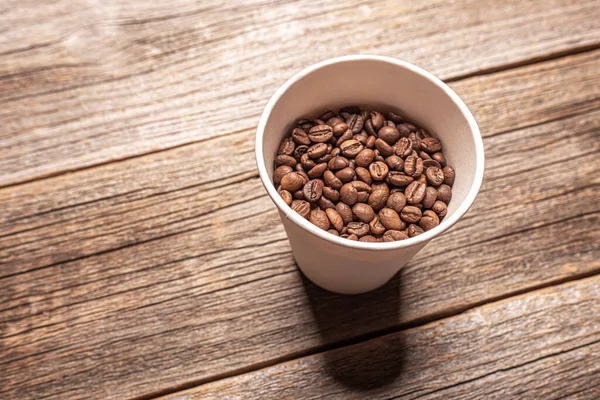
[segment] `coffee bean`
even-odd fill
[[[301,189],[297,191],[292,193],[293,198],[296,199],[301,200],[305,200],[304,194],[302,189]]]
[[[423,166],[425,170],[431,167],[434,167],[441,168],[441,166],[438,161],[437,161],[433,159],[424,159],[423,162]]]
[[[307,183],[310,179],[306,173],[302,171],[295,171],[295,173],[301,176],[303,180],[303,185]]]
[[[367,139],[369,137],[365,136],[358,134],[357,134],[353,136],[353,139],[356,140],[364,146],[366,145]]]
[[[299,145],[307,145],[307,146],[311,144],[310,140],[308,136],[305,131],[298,127],[294,128],[292,132],[292,136],[291,136],[294,142]]]
[[[400,137],[400,134],[396,127],[385,126],[380,129],[378,133],[378,137],[383,140],[390,145],[392,145],[396,143]]]
[[[376,138],[377,140],[376,136],[369,136],[366,143],[365,147],[370,148],[368,149],[373,149],[375,146]]]
[[[294,152],[293,157],[299,162],[300,162],[303,155],[307,153],[309,147],[305,145],[301,145],[297,146]]]
[[[351,182],[351,185],[359,192],[364,192],[371,193],[372,191],[371,185],[368,184],[364,182],[356,180],[358,181],[355,181]]]
[[[425,152],[421,150],[420,152],[419,150],[418,156],[425,162],[427,160],[431,159],[431,158],[428,153]]]
[[[387,175],[389,171],[388,167],[385,163],[380,161],[376,161],[369,165],[369,171],[372,178],[376,181],[380,181],[384,180]]]
[[[442,148],[441,142],[439,139],[432,137],[426,137],[422,139],[421,138],[420,148],[425,151],[431,154],[438,152],[440,152]]]
[[[350,206],[344,202],[340,202],[336,204],[335,208],[338,212],[342,218],[343,221],[346,226],[351,222],[353,221],[353,214]]]
[[[449,203],[452,197],[451,187],[446,184],[442,184],[437,188],[438,194],[438,200],[442,201],[447,204]]]
[[[402,211],[402,210],[406,205],[407,201],[405,195],[401,192],[395,192],[390,194],[388,198],[386,203],[387,207],[392,209],[398,213]]]
[[[418,181],[414,181],[406,187],[405,192],[405,196],[408,203],[412,205],[416,205],[422,201],[425,195],[426,188],[426,184]]]
[[[396,124],[403,123],[404,121],[402,117],[398,114],[394,112],[388,112],[387,117],[390,120]]]
[[[443,153],[439,152],[437,152],[432,155],[432,159],[433,159],[439,162],[441,167],[445,167],[447,163],[446,159]]]
[[[275,163],[276,167],[280,166],[285,165],[289,166],[293,168],[296,166],[297,162],[295,158],[291,156],[285,155],[280,155],[275,158]]]
[[[385,119],[383,115],[380,113],[376,111],[372,111],[371,113],[370,111],[370,119],[372,122],[372,124],[376,131],[378,131],[383,127]]]
[[[383,235],[383,241],[386,242],[390,242],[402,240],[405,240],[409,238],[407,234],[404,232],[400,230],[387,230]]]
[[[366,168],[360,167],[356,167],[355,170],[356,175],[360,181],[362,181],[370,185],[372,183],[372,179],[370,174],[369,172]]]
[[[336,236],[340,236],[340,234],[334,229],[331,229],[327,230],[327,232],[332,234]]]
[[[374,151],[370,149],[366,148],[367,149],[363,149],[360,153],[358,153],[355,159],[356,165],[360,167],[366,168],[367,167],[373,162],[375,155]]]
[[[439,200],[435,201],[435,202],[431,208],[440,218],[443,218],[447,213],[447,205],[443,202]]]
[[[324,143],[318,143],[308,148],[307,154],[310,158],[315,159],[324,156],[327,152],[327,145]]]
[[[319,179],[313,179],[304,185],[303,191],[305,199],[310,202],[314,203],[322,196],[322,192],[324,185],[323,181]]]
[[[332,158],[339,156],[340,156],[341,152],[341,151],[339,147],[336,147],[332,149],[332,151],[328,154],[330,154]]]
[[[287,190],[291,192],[294,192],[300,189],[304,184],[305,179],[303,177],[300,172],[290,172],[282,177],[281,181],[281,185],[282,189]]]
[[[364,146],[358,141],[354,139],[351,139],[341,143],[340,148],[343,154],[347,157],[353,158],[357,156],[364,148]]]
[[[387,186],[384,182],[382,187],[381,185],[378,189],[372,191],[368,199],[368,203],[371,208],[377,211],[383,208],[388,200],[389,194],[389,189],[387,189]]]
[[[353,134],[351,130],[349,129],[347,129],[337,140],[336,144],[338,147],[344,142],[353,138]]]
[[[318,125],[311,128],[308,134],[308,136],[312,142],[317,143],[325,143],[331,140],[333,136],[333,130],[331,126],[327,125]]]
[[[375,146],[377,150],[379,150],[380,154],[384,157],[386,157],[390,156],[395,153],[394,152],[394,148],[387,143],[387,142],[380,138],[377,138],[375,142]]]
[[[418,181],[424,184],[427,184],[427,179],[425,174],[421,174],[417,179],[417,181]]]
[[[310,222],[312,223],[321,229],[326,230],[330,229],[330,223],[327,214],[322,210],[317,208],[310,211],[309,218]]]
[[[332,126],[332,131],[333,133],[336,138],[341,136],[342,135],[348,130],[348,126],[345,122],[341,121]],[[350,134],[351,136],[351,131]]]
[[[414,125],[410,123],[406,122],[404,124],[409,128],[410,132],[416,132],[418,128]]]
[[[413,145],[413,150],[417,150],[420,149],[420,140],[414,132],[411,132],[408,137],[409,141],[410,139]]]
[[[377,132],[377,129],[375,128],[371,119],[366,120],[366,121],[364,125],[364,129],[370,137],[371,136],[376,136]]]
[[[341,189],[343,184],[341,180],[340,180],[335,176],[333,172],[329,171],[325,171],[324,176],[323,174],[325,184],[330,187],[336,190],[340,190]]]
[[[288,206],[290,206],[293,200],[292,194],[289,191],[282,189],[278,191],[278,192],[284,201]]]
[[[350,159],[349,162],[348,167],[352,169],[355,169],[356,167],[355,161],[354,159]]]
[[[357,236],[357,237],[361,237],[369,233],[369,225],[363,222],[351,222],[347,224],[349,234],[353,234]]]
[[[388,179],[390,184],[401,187],[406,186],[415,180],[411,177],[406,175],[402,172],[392,171],[388,173]],[[405,165],[406,167],[406,162]]]
[[[410,134],[410,130],[407,126],[406,124],[402,123],[397,125],[396,126],[396,127],[402,137],[406,137]]]
[[[422,215],[422,213],[420,209],[414,206],[405,206],[402,210],[400,214],[400,218],[405,221],[409,223],[415,223],[419,221]]]
[[[291,208],[301,216],[304,218],[308,218],[311,209],[310,205],[311,204],[304,200],[293,200],[291,204]]]
[[[413,144],[411,140],[405,137],[401,137],[398,141],[396,145],[395,154],[400,157],[405,158],[409,156],[412,153],[413,149]]]
[[[378,242],[378,239],[371,235],[366,235],[360,238],[359,239],[360,242]]]
[[[427,186],[425,191],[425,195],[422,201],[422,203],[423,207],[427,209],[432,207],[435,202],[437,198],[437,191],[434,187],[428,186]]]
[[[385,226],[380,221],[379,217],[375,216],[374,217],[369,223],[369,228],[371,233],[378,236],[383,234],[386,230]]]
[[[421,218],[419,222],[419,226],[424,230],[426,231],[430,230],[439,225],[440,221],[438,216],[434,211],[430,210],[427,210],[423,212],[423,216]]]
[[[351,182],[353,177],[354,177],[355,173],[353,169],[349,167],[348,167],[336,172],[334,175],[344,183],[346,183]]]
[[[347,236],[348,241],[349,240],[358,241],[358,236],[354,234],[351,234]]]
[[[414,237],[424,233],[424,230],[420,227],[419,226],[414,224],[410,224],[408,228],[408,236],[410,237]]]
[[[320,163],[328,163],[331,159],[333,157],[329,152],[330,150],[328,149],[326,154],[318,158],[314,159],[314,160],[317,164]]]
[[[283,176],[293,171],[293,168],[287,165],[283,165],[276,168],[273,174],[273,180],[275,184],[275,185],[279,185]]]
[[[441,170],[443,171],[444,179],[443,183],[451,187],[454,183],[455,177],[455,171],[453,167],[451,166],[446,166]]]
[[[445,176],[441,169],[437,167],[431,167],[426,170],[426,176],[427,182],[433,186],[437,187],[441,185],[444,181]]]
[[[334,127],[337,123],[344,122],[342,119],[336,116],[333,117],[326,120],[326,124],[332,127]]]
[[[349,129],[355,134],[359,133],[363,128],[364,124],[364,120],[361,115],[355,114],[350,117],[350,118],[347,122]]]
[[[357,200],[358,192],[355,187],[351,184],[347,183],[342,186],[342,187],[340,191],[340,195],[341,201],[349,205],[351,205],[355,204]]]
[[[361,203],[356,203],[352,208],[352,210],[355,216],[361,221],[367,223],[371,222],[375,216],[375,214],[373,210],[369,205]]]
[[[300,157],[301,166],[302,165],[304,170],[310,170],[316,166],[318,164],[314,160],[310,158],[308,154],[305,154]]]
[[[331,224],[337,232],[341,232],[344,226],[344,223],[342,218],[340,214],[333,208],[329,208],[325,210],[327,216]]]
[[[384,162],[386,160],[381,156],[381,152],[380,154],[379,150],[375,149],[374,151],[375,157],[374,156],[374,161],[380,161]]]
[[[323,194],[323,196],[327,198],[332,201],[336,202],[338,201],[340,196],[338,191],[327,186],[324,186],[322,190]]]
[[[403,169],[404,164],[403,159],[396,155],[391,155],[385,159],[385,161],[391,171],[402,171]]]
[[[327,169],[327,164],[325,163],[320,163],[322,164],[318,164],[310,170],[307,174],[309,178],[313,179],[322,177],[324,173]]]
[[[329,169],[333,171],[337,171],[345,168],[348,167],[349,161],[348,163],[348,159],[342,156],[334,156],[328,163],[328,165]]]
[[[295,144],[292,138],[288,137],[283,140],[280,145],[277,154],[280,155],[286,155],[291,156],[294,152],[295,148]]]
[[[387,229],[398,230],[403,229],[403,224],[397,212],[390,208],[382,208],[379,212],[378,216],[381,222]]]
[[[369,198],[370,194],[366,192],[358,192],[357,195],[357,203],[367,203]]]
[[[328,110],[322,114],[317,118],[324,121],[325,121],[336,116],[336,115],[332,110]]]

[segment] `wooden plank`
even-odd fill
[[[0,42],[0,101],[2,105],[0,139],[0,186],[4,186],[117,160],[255,127],[258,116],[269,95],[297,69],[328,57],[354,53],[370,53],[397,56],[422,66],[444,78],[453,78],[600,46],[600,20],[593,17],[600,4],[597,0],[516,1],[470,0],[451,2],[388,1],[320,2],[317,10],[310,0],[278,2],[255,0],[234,3],[211,1],[174,3],[169,1],[93,3],[69,0],[40,4],[36,2],[9,2],[0,20],[4,34]],[[574,103],[593,100],[597,93],[588,91],[585,84],[560,88],[564,95],[575,94]],[[492,111],[503,113],[516,103],[507,102]],[[593,68],[597,79],[598,59],[581,68]],[[548,96],[548,108],[563,100]],[[515,121],[505,121],[507,129],[515,126]],[[564,74],[575,74],[579,71],[563,70]]]
[[[483,191],[470,219],[460,223],[452,233],[439,238],[402,271],[400,277],[377,292],[355,297],[332,295],[303,280],[297,272],[277,216],[267,198],[244,199],[240,204],[213,209],[195,216],[196,208],[184,199],[187,228],[166,237],[3,279],[3,290],[0,294],[3,361],[0,365],[0,387],[10,397],[72,396],[131,397],[185,384],[277,359],[306,353],[325,346],[460,311],[478,303],[535,287],[600,271],[600,215],[597,202],[599,166],[590,150],[597,149],[598,111],[488,138],[498,150],[493,170],[493,190]],[[529,156],[533,147],[548,142],[546,156],[555,162],[538,168],[534,176],[527,169],[515,170],[510,162],[519,151]],[[213,190],[227,198],[261,191],[258,179],[254,178]],[[92,388],[81,388],[79,382],[92,380],[98,383]],[[561,159],[566,148],[574,156]],[[158,208],[179,201],[171,199]]]
[[[479,307],[457,316],[353,345],[276,365],[257,371],[197,387],[168,397],[173,400],[208,399],[319,398],[338,399],[415,399],[548,398],[597,398],[600,394],[600,301],[600,276],[538,291]]]
[[[223,186],[257,176],[253,151],[253,130],[239,133],[143,157],[32,183],[0,190],[0,253],[1,277],[169,235],[198,226],[198,217],[210,211],[265,194],[256,179],[253,186],[242,186],[239,190]],[[552,135],[546,140],[543,128],[530,131],[537,139],[527,148],[528,141],[518,140],[523,130],[509,136],[507,140],[491,138],[506,130],[530,123],[539,123],[600,107],[600,99],[586,101],[600,91],[599,51],[524,68],[458,82],[453,85],[473,109],[485,136],[489,136],[487,179],[495,178],[497,162],[502,164],[501,174],[516,172],[515,168],[530,168],[528,162],[519,167],[517,160],[527,157],[538,165],[550,162],[545,151],[530,151],[553,145],[558,161],[574,156],[569,150],[581,155],[598,150],[598,141],[593,139],[593,131],[598,129],[596,113],[589,118],[573,118],[564,124],[551,125]],[[572,190],[573,186],[565,185],[554,178],[555,185],[542,185],[537,191]],[[578,124],[577,133],[587,132],[579,139],[571,139],[571,124]],[[587,179],[586,172],[593,172],[596,163],[583,165],[582,179]],[[495,185],[499,196],[505,188]],[[557,96],[569,89],[569,97]],[[513,193],[518,187],[509,188],[507,193]],[[549,168],[545,171],[551,175],[555,169]],[[560,152],[559,146],[567,146]]]

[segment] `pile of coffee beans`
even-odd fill
[[[358,107],[345,107],[337,113],[328,110],[316,119],[300,119],[289,135],[281,143],[275,160],[274,183],[286,204],[316,226],[337,236],[365,242],[387,242],[408,239],[436,227],[447,213],[447,206],[452,196],[451,188],[455,178],[454,167],[447,165],[440,140],[430,135],[427,130],[405,121],[403,117],[393,112],[383,114],[377,111],[362,110]]]

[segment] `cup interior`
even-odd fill
[[[351,56],[326,61],[304,70],[292,78],[273,96],[262,117],[257,138],[257,145],[262,151],[262,157],[257,156],[261,176],[266,171],[269,181],[264,183],[270,195],[278,197],[272,182],[274,160],[281,140],[290,134],[297,120],[303,117],[315,118],[328,109],[336,110],[344,106],[357,105],[380,111],[394,111],[404,116],[407,120],[427,129],[432,135],[441,139],[448,164],[455,168],[456,176],[447,215],[439,226],[426,233],[402,242],[409,242],[426,235],[430,237],[448,228],[470,207],[478,191],[483,175],[483,146],[478,128],[469,110],[453,91],[432,75],[413,65],[391,58],[372,56]],[[274,199],[279,208],[286,207],[283,201],[279,202]]]

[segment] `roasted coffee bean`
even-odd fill
[[[421,174],[417,179],[417,181],[418,181],[424,184],[427,184],[427,179],[425,174]]]
[[[339,191],[338,191],[327,186],[323,186],[323,196],[324,196],[330,200],[335,202],[339,201],[340,196]],[[437,196],[437,192],[436,190],[436,194]]]
[[[401,137],[397,143],[395,151],[396,155],[400,157],[405,158],[407,157],[412,153],[413,149],[413,145],[411,140],[405,137]]]
[[[376,136],[377,132],[377,129],[375,128],[371,119],[367,119],[364,125],[364,129],[368,134],[370,136]]]
[[[355,172],[352,168],[348,167],[345,168],[336,172],[335,175],[338,179],[344,183],[346,183],[351,182],[355,174]]]
[[[406,124],[402,123],[397,125],[396,126],[396,127],[402,137],[406,137],[410,134],[410,130],[407,126]]]
[[[365,121],[370,118],[370,112],[367,110],[361,110],[359,113],[359,114]]]
[[[319,179],[313,179],[304,185],[303,191],[305,199],[306,200],[313,203],[317,201],[322,196],[322,192],[324,185],[323,181]]]
[[[292,138],[288,137],[283,140],[280,145],[277,154],[280,155],[286,155],[290,156],[293,155],[295,148],[295,144]]]
[[[314,159],[314,160],[317,164],[320,163],[328,163],[333,157],[329,152],[330,150],[328,149],[326,154],[318,158]]]
[[[346,121],[350,130],[355,134],[359,133],[363,128],[364,124],[364,120],[362,116],[358,114],[355,114],[350,117],[350,119]]]
[[[390,194],[390,190],[386,183],[377,183],[372,185],[372,191],[367,202],[374,210],[378,211],[385,206],[387,201]]]
[[[433,186],[437,187],[441,185],[444,181],[445,176],[441,169],[437,167],[431,167],[426,170],[425,174],[426,176],[427,182]]]
[[[296,171],[294,172],[298,174],[302,177],[303,181],[303,185],[307,183],[310,179],[306,173],[302,171]]]
[[[372,122],[374,128],[378,131],[383,127],[385,120],[384,116],[380,113],[376,111],[371,111],[370,114],[370,119]]]
[[[387,119],[391,120],[392,121],[396,124],[403,123],[404,121],[402,117],[398,114],[394,112],[388,112],[387,115]]]
[[[367,203],[370,195],[368,192],[358,192],[357,195],[357,203]]]
[[[364,148],[364,146],[358,141],[354,139],[350,139],[342,143],[339,146],[342,152],[343,155],[347,157],[352,158],[356,157]]]
[[[396,143],[400,137],[400,134],[396,127],[384,126],[378,132],[378,137],[383,140],[390,145],[392,145]]]
[[[348,125],[344,122],[343,121],[335,124],[332,128],[333,133],[336,138],[341,136],[342,135],[347,131],[348,131]],[[350,135],[352,134],[350,130]]]
[[[371,222],[375,216],[375,214],[372,208],[367,204],[360,203],[356,203],[352,208],[353,214],[361,221],[367,223]]]
[[[410,132],[416,132],[418,128],[414,125],[410,123],[406,122],[404,124],[409,128]]]
[[[452,194],[450,186],[446,184],[442,184],[437,188],[438,194],[438,195],[437,199],[447,204],[449,203],[452,197]]]
[[[365,146],[369,149],[371,149],[375,148],[376,136],[369,136],[368,138]]]
[[[369,225],[363,222],[351,222],[347,224],[349,234],[353,234],[359,237],[361,237],[369,233]]]
[[[302,188],[305,183],[304,177],[298,172],[290,172],[282,177],[281,181],[281,185],[282,189],[287,190],[291,192],[294,192]]]
[[[276,168],[273,174],[273,180],[275,184],[275,185],[279,185],[283,176],[293,171],[292,167],[285,165],[283,165]]]
[[[285,155],[278,155],[275,159],[275,163],[276,167],[280,166],[285,165],[289,166],[293,168],[296,166],[297,162],[295,158],[291,156]]]
[[[325,125],[325,121],[318,118],[313,120],[312,121],[314,126],[321,125]]]
[[[330,187],[336,190],[340,190],[341,189],[343,185],[342,181],[337,178],[332,171],[325,171],[324,176],[323,174],[325,184]]]
[[[420,149],[420,140],[414,132],[411,132],[408,137],[408,139],[410,139],[413,145],[413,150],[417,150]]]
[[[317,202],[317,205],[323,210],[325,210],[329,208],[335,208],[335,204],[330,200],[327,198],[323,196],[321,196]]]
[[[303,155],[306,154],[309,148],[307,145],[301,145],[297,146],[294,152],[293,156],[296,160],[300,162]]]
[[[354,234],[351,234],[347,236],[347,239],[350,240],[357,241],[359,240],[358,236]]]
[[[391,171],[388,174],[388,179],[390,184],[401,187],[406,186],[415,180],[411,177],[406,175],[403,172]]]
[[[400,230],[387,230],[383,235],[383,241],[386,242],[390,242],[409,239],[409,237],[406,233]]]
[[[340,235],[337,230],[333,229],[329,229],[327,232],[332,234],[336,236],[340,236]]]
[[[454,183],[455,177],[455,171],[453,167],[451,166],[445,166],[442,170],[444,175],[444,179],[443,183],[451,187]]]
[[[332,111],[332,110],[328,110],[322,114],[317,118],[324,121],[325,121],[336,116],[335,112]]]
[[[340,202],[336,204],[335,208],[338,212],[342,218],[343,221],[346,226],[351,222],[353,221],[353,214],[350,206],[344,202]]]
[[[419,221],[422,215],[422,214],[421,210],[417,207],[413,206],[405,206],[402,210],[400,214],[400,218],[405,221],[409,223],[415,223]]]
[[[379,212],[378,216],[381,222],[387,229],[398,230],[403,229],[403,225],[400,217],[397,212],[390,208],[382,208]]]
[[[382,224],[379,218],[375,216],[371,221],[369,224],[369,228],[371,233],[378,236],[383,234],[386,230],[385,226]]]
[[[439,152],[437,152],[432,155],[432,158],[440,163],[441,167],[445,167],[447,163],[446,159],[443,153]]]
[[[292,194],[289,191],[282,189],[278,191],[278,192],[284,201],[288,206],[290,206],[293,200]]]
[[[431,158],[428,153],[425,152],[421,150],[418,154],[420,158],[424,161],[431,159]]]
[[[313,179],[322,177],[324,173],[327,169],[327,163],[322,163],[318,164],[310,170],[307,174],[309,178]]]
[[[337,232],[341,232],[344,226],[344,224],[343,220],[341,216],[336,210],[335,208],[329,208],[325,210],[328,218],[331,224]]]
[[[423,207],[427,209],[431,208],[437,199],[437,191],[434,187],[428,186],[427,186],[425,191],[425,195],[422,201],[422,203]]]
[[[416,205],[422,201],[425,195],[426,188],[426,184],[418,181],[414,181],[406,187],[405,192],[405,196],[408,203],[412,205]]]
[[[339,156],[340,156],[341,152],[341,151],[339,147],[334,147],[330,153],[330,154],[332,158]]]
[[[439,200],[435,201],[435,202],[431,208],[440,218],[443,218],[447,213],[447,205],[443,202]]]
[[[395,153],[394,152],[394,148],[387,143],[387,142],[380,138],[376,139],[375,144],[376,149],[380,152],[381,156],[386,157],[390,156]]]
[[[293,193],[292,194],[293,198],[296,199],[301,200],[305,200],[304,194],[302,189],[301,189]]]
[[[310,170],[316,166],[317,162],[310,158],[308,154],[303,154],[300,158],[301,165],[302,165],[304,170]]]
[[[406,159],[404,165],[404,170],[405,174],[414,178],[418,177],[419,176],[415,174],[416,168],[416,162],[417,158],[413,155],[409,155]]]
[[[384,162],[386,160],[381,156],[381,152],[380,154],[379,150],[375,149],[374,151],[375,157],[374,156],[374,161],[380,161]]]
[[[407,203],[405,195],[401,192],[395,192],[390,194],[388,198],[386,203],[387,207],[392,209],[398,213],[400,213]]]
[[[304,218],[308,218],[311,208],[310,203],[304,200],[293,200],[291,204],[291,208],[301,216]]]
[[[330,229],[330,223],[327,215],[325,211],[321,210],[322,209],[314,208],[316,209],[311,210],[309,215],[309,219],[311,223],[312,223],[321,229],[326,230]]]
[[[335,156],[328,163],[329,170],[336,171],[346,168],[349,164],[348,159],[342,156]]]
[[[366,168],[360,167],[356,167],[355,170],[356,175],[360,181],[362,181],[370,185],[372,182],[372,178],[369,172]]]
[[[366,235],[364,236],[359,238],[359,241],[362,242],[378,242],[378,239],[371,235]]]
[[[366,145],[366,143],[368,136],[359,134],[357,134],[353,136],[353,139],[356,140],[364,146]]]
[[[391,155],[385,159],[385,161],[391,171],[402,171],[403,169],[404,163],[401,157],[400,157],[396,155]]]
[[[351,182],[351,185],[359,192],[364,192],[371,193],[372,191],[371,185],[368,184],[364,182],[356,180],[358,181],[355,181]]]
[[[388,167],[385,163],[380,161],[376,161],[376,162],[371,163],[368,168],[372,178],[376,181],[380,181],[384,180],[387,175],[389,171]]]
[[[353,135],[352,131],[349,129],[347,129],[337,140],[336,144],[338,147],[344,142],[348,140],[352,139]]]
[[[438,161],[437,161],[433,159],[424,159],[423,162],[423,166],[425,170],[429,168],[434,167],[441,168],[441,166]]]
[[[349,205],[354,205],[357,201],[358,192],[355,187],[351,184],[349,183],[345,183],[340,190],[340,197],[341,201]]]
[[[333,117],[326,120],[326,124],[332,127],[334,127],[337,123],[344,122],[342,119],[336,116]]]
[[[431,154],[438,152],[440,152],[442,148],[441,142],[439,139],[432,137],[426,137],[422,139],[421,138],[420,147],[421,149]]]
[[[373,162],[375,155],[374,151],[370,149],[366,148],[356,155],[355,161],[357,166],[366,168],[367,167]]]
[[[300,128],[294,128],[292,132],[292,136],[291,136],[295,143],[299,145],[307,145],[307,146],[311,144],[310,140],[306,132]]]
[[[422,216],[419,222],[419,226],[424,230],[426,231],[430,230],[439,225],[440,221],[438,216],[434,211],[430,210],[425,210],[427,211],[424,211]]]
[[[324,143],[318,143],[308,148],[307,152],[308,156],[313,159],[315,159],[324,156],[327,152],[327,145]]]
[[[333,136],[333,130],[331,126],[327,125],[318,125],[311,128],[308,134],[308,136],[312,142],[317,143],[325,143],[329,141]]]
[[[413,224],[410,224],[408,228],[408,236],[410,237],[414,237],[424,233],[423,229],[417,225]]]

